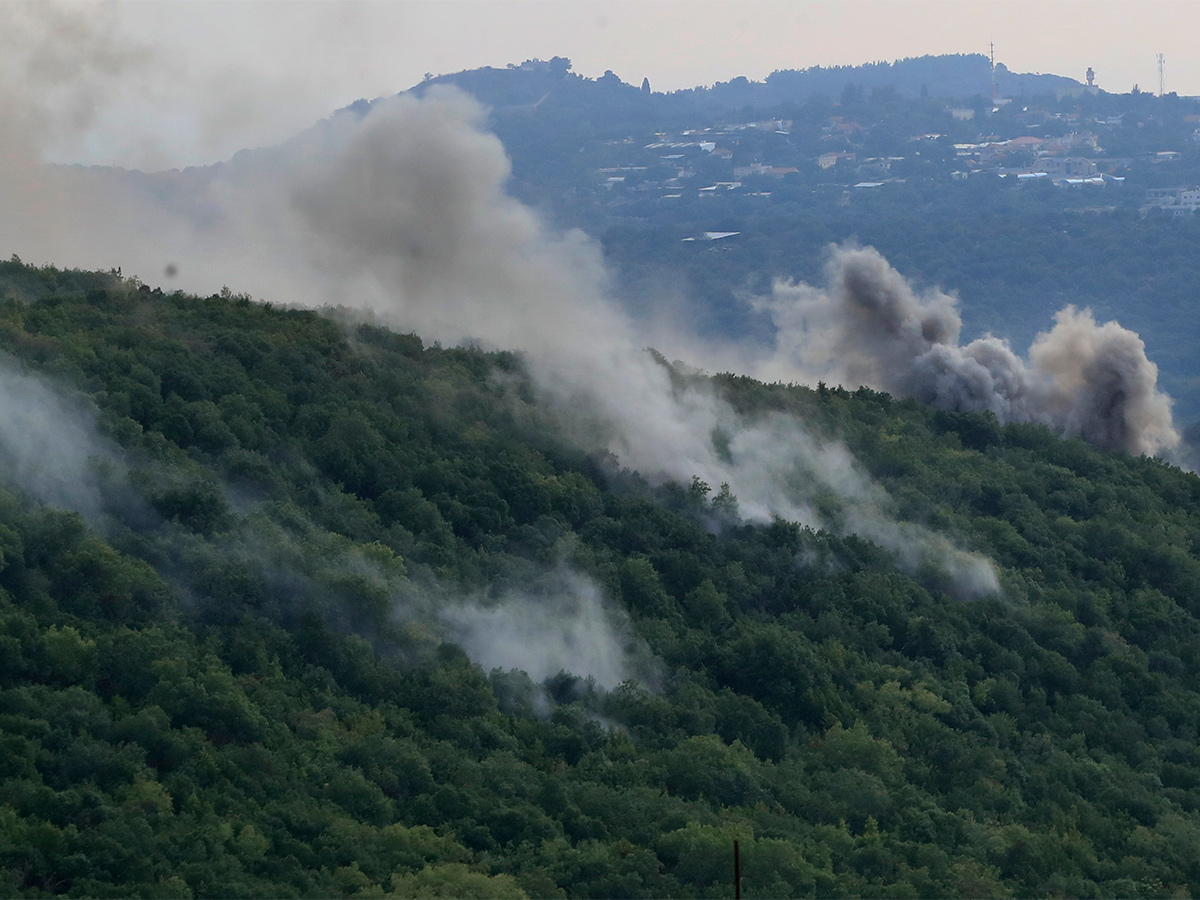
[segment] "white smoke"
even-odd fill
[[[574,425],[580,442],[614,452],[623,464],[655,478],[688,482],[694,475],[711,484],[729,483],[747,520],[765,522],[776,516],[822,527],[809,502],[817,494],[833,492],[844,506],[843,523],[894,551],[908,572],[929,563],[954,571],[955,592],[968,597],[997,589],[992,565],[913,525],[900,526],[888,517],[889,501],[839,442],[816,438],[793,416],[742,417],[715,394],[706,379],[679,377],[646,350],[633,324],[610,299],[598,247],[577,231],[560,237],[547,232],[535,215],[504,192],[509,164],[500,141],[484,130],[483,111],[469,96],[443,89],[420,99],[406,95],[380,105],[361,121],[343,118],[327,153],[309,159],[293,182],[294,233],[305,237],[308,254],[344,288],[398,325],[430,337],[521,349],[540,392]],[[731,436],[718,448],[715,434]]]
[[[95,428],[94,410],[69,398],[53,388],[42,378],[21,371],[14,361],[0,358],[0,473],[9,484],[26,491],[40,502],[78,512],[93,522],[100,519],[104,507],[100,485],[103,467],[120,466],[118,450],[100,437]]]
[[[42,153],[52,147],[80,140],[97,119],[118,84],[148,61],[148,49],[133,45],[121,31],[115,8],[108,4],[12,3],[0,4],[0,115],[8,127],[0,135],[0,152],[39,162]]]
[[[0,216],[0,237],[9,234],[36,260],[40,246],[56,260],[151,271],[175,263],[184,286],[233,284],[258,296],[312,305],[335,303],[370,308],[390,324],[450,343],[466,340],[523,351],[534,382],[586,448],[611,450],[623,464],[656,479],[729,483],[747,520],[765,522],[775,516],[829,528],[812,511],[812,495],[833,491],[846,507],[841,522],[896,552],[906,572],[924,563],[971,573],[952,589],[965,597],[996,587],[992,565],[915,526],[899,527],[888,515],[889,504],[840,443],[815,437],[793,418],[743,419],[718,397],[704,379],[680,379],[644,349],[644,338],[610,298],[599,247],[580,232],[551,235],[532,211],[505,194],[509,162],[500,141],[484,129],[485,111],[465,94],[447,88],[376,104],[365,117],[344,111],[275,153],[252,155],[206,173],[173,173],[144,180],[117,179],[127,190],[107,192],[112,180],[86,172],[61,173],[55,192],[74,213],[50,227],[54,239],[38,244],[35,230],[13,227],[23,212],[36,219],[39,210],[27,203]],[[714,444],[714,434],[731,435],[726,447]]]
[[[483,108],[454,90],[430,91],[425,100],[406,95],[373,106],[366,116],[344,111],[280,149],[243,155],[223,167],[153,175],[37,167],[50,125],[22,129],[24,122],[40,122],[38,101],[84,82],[81,121],[86,121],[104,75],[130,63],[111,31],[94,23],[70,35],[84,65],[47,66],[48,79],[28,95],[5,93],[0,132],[22,131],[6,177],[0,180],[0,251],[11,250],[32,261],[109,268],[146,276],[178,272],[178,285],[204,293],[228,282],[259,297],[311,305],[333,303],[372,308],[392,324],[446,342],[469,340],[523,351],[535,383],[588,448],[606,449],[651,478],[730,484],[745,518],[763,522],[776,515],[819,527],[811,496],[833,491],[846,507],[840,521],[897,552],[905,569],[930,560],[958,558],[946,541],[913,526],[891,527],[887,502],[840,444],[813,436],[795,419],[744,420],[697,378],[681,381],[644,349],[645,339],[610,299],[600,249],[580,232],[551,235],[532,212],[504,193],[510,166],[500,141],[485,130]],[[968,556],[980,570],[995,578],[987,561]],[[728,446],[717,448],[712,437],[730,434]]]
[[[450,626],[452,638],[484,669],[522,670],[537,684],[564,672],[593,680],[599,686],[609,691],[627,680],[654,681],[657,677],[657,665],[643,641],[638,637],[624,611],[607,604],[596,584],[576,573],[564,571],[558,574],[556,588],[547,595],[510,594],[491,604],[476,602],[445,605],[438,610],[439,617]]]
[[[991,336],[960,344],[961,323],[955,298],[936,290],[921,295],[872,248],[838,247],[831,249],[825,289],[801,283],[778,282],[771,297],[759,300],[759,306],[772,314],[777,326],[777,353],[764,372],[795,371],[856,386],[861,384],[917,399],[938,408],[956,411],[991,411],[1002,422],[1040,422],[1067,436],[1078,436],[1103,449],[1119,449],[1135,454],[1152,454],[1177,447],[1181,438],[1172,423],[1170,398],[1157,389],[1157,368],[1147,357],[1140,337],[1114,322],[1098,325],[1089,311],[1067,307],[1055,315],[1055,328],[1038,336],[1025,362],[1002,340]]]

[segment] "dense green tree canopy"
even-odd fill
[[[519,356],[433,346],[377,327],[233,297],[169,294],[109,275],[0,263],[0,340],[9,366],[45,379],[94,415],[96,513],[56,509],[18,479],[0,492],[0,891],[17,896],[729,896],[735,839],[740,842],[745,896],[1170,896],[1200,893],[1200,480],[1156,460],[1101,453],[1035,426],[1000,426],[989,416],[940,413],[872,391],[773,385],[722,375],[712,383],[737,409],[799,414],[818,433],[842,438],[894,500],[896,517],[934,529],[996,561],[1001,594],[964,604],[941,592],[935,573],[900,574],[890,553],[859,537],[737,519],[735,497],[703,484],[659,486],[572,447],[524,383]],[[658,673],[608,689],[565,672],[537,684],[521,671],[485,671],[448,638],[429,611],[466,595],[499,605],[516,590],[550,603],[563,567],[597,584],[658,661]]]

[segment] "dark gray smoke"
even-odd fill
[[[873,248],[837,247],[831,250],[825,290],[793,282],[777,282],[772,297],[760,303],[776,318],[779,362],[810,374],[856,386],[862,384],[917,399],[937,408],[955,411],[991,411],[1002,422],[1039,422],[1066,436],[1078,436],[1103,449],[1150,455],[1177,447],[1181,438],[1172,423],[1170,398],[1157,389],[1157,367],[1146,357],[1144,344],[1136,334],[1114,322],[1097,324],[1090,311],[1067,307],[1055,315],[1055,327],[1037,337],[1026,361],[1017,356],[1004,340],[989,336],[960,345],[961,322],[955,298],[936,290],[920,294]]]

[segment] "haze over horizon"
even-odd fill
[[[43,64],[43,51],[90,31],[101,34],[118,50],[86,75],[87,97],[65,90],[46,111],[57,127],[45,155],[54,162],[160,169],[217,163],[240,149],[276,144],[359,98],[373,99],[406,90],[431,75],[566,55],[578,74],[595,78],[609,70],[635,85],[647,76],[656,91],[685,89],[743,76],[759,81],[775,70],[845,65],[951,53],[985,53],[994,41],[997,60],[1014,72],[1051,73],[1082,80],[1091,65],[1103,90],[1158,90],[1157,53],[1165,55],[1165,89],[1182,94],[1200,94],[1200,61],[1193,57],[1187,38],[1200,23],[1200,7],[1180,2],[1039,3],[992,0],[953,4],[928,0],[783,3],[776,1],[686,3],[673,0],[572,0],[556,4],[528,0],[458,0],[454,2],[279,2],[145,3],[128,0],[15,1],[0,5],[0,40],[8,55],[0,68],[14,85],[31,77],[60,78],[68,74]]]

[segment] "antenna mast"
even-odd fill
[[[993,106],[996,104],[997,95],[994,50],[994,42],[989,42],[989,57],[991,73],[991,97]]]
[[[1160,52],[1156,56],[1157,61],[1159,81],[1159,95],[1161,98],[1164,94],[1164,68],[1165,60],[1164,55]]]

